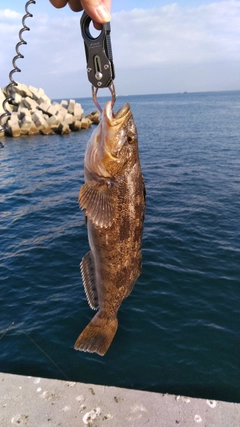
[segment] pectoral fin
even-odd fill
[[[91,251],[89,251],[83,258],[81,263],[80,265],[82,277],[83,282],[85,291],[88,301],[89,304],[92,309],[97,309],[99,305],[98,301],[98,297],[96,285],[95,269],[94,264],[93,256]]]
[[[113,206],[111,198],[110,191],[107,184],[104,184],[92,181],[86,183],[81,187],[79,195],[79,201],[81,208],[85,210],[85,213],[89,219],[91,219],[94,224],[103,228],[107,228],[112,224],[113,218]]]

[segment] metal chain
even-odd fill
[[[30,31],[30,28],[25,24],[25,20],[30,17],[34,16],[29,12],[28,7],[30,4],[34,4],[37,2],[34,0],[29,0],[25,5],[25,10],[26,14],[23,16],[22,21],[22,27],[20,31],[19,32],[19,37],[20,41],[17,43],[15,48],[17,55],[13,58],[12,63],[12,64],[14,68],[10,71],[9,75],[9,79],[10,83],[7,85],[6,90],[7,97],[5,99],[2,104],[2,106],[5,112],[0,116],[0,134],[2,130],[3,131],[7,130],[7,127],[3,122],[4,117],[9,116],[11,116],[11,112],[7,109],[7,103],[12,101],[13,100],[13,96],[11,94],[11,89],[13,86],[17,86],[17,84],[13,78],[13,74],[16,72],[21,72],[21,71],[16,64],[17,59],[23,59],[24,57],[19,50],[19,49],[21,45],[25,45],[28,43],[23,39],[22,35],[24,31]]]

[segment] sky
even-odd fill
[[[212,91],[227,90],[240,90],[240,0],[215,1],[211,0],[153,0],[142,1],[128,0],[112,0],[111,38],[116,77],[115,84],[118,95]],[[20,46],[20,52],[24,55],[24,59],[18,59],[16,63],[22,72],[13,74],[16,81],[44,89],[45,93],[52,99],[63,99],[87,97],[91,96],[91,85],[87,79],[85,52],[79,24],[81,13],[74,13],[69,8],[55,9],[48,0],[36,0],[36,4],[30,5],[29,9],[33,16],[25,21],[31,30],[22,34],[28,45]],[[19,40],[18,33],[22,26],[22,17],[25,12],[25,0],[0,0],[0,87],[7,86],[9,73],[12,68],[12,58],[16,55],[15,46]],[[99,96],[107,93],[99,89]]]

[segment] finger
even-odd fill
[[[94,24],[95,29],[100,31],[102,28],[102,24],[100,24],[97,22],[93,21],[93,26]]]
[[[81,3],[83,7],[87,13],[92,19],[95,22],[101,24],[105,23],[110,21],[111,17],[110,12],[108,8],[109,4],[109,0],[107,0],[107,5],[101,0],[82,0]]]
[[[83,8],[81,4],[80,0],[69,0],[68,2],[69,6],[74,12],[78,12],[82,10],[83,10]]]
[[[66,5],[68,1],[66,0],[50,0],[51,4],[55,7],[57,8],[61,8],[65,6],[66,6]]]
[[[112,0],[103,0],[103,2],[109,12],[111,12],[111,8]]]

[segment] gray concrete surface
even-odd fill
[[[141,427],[155,427],[240,427],[240,405],[238,404],[163,394],[154,393],[111,387],[46,379],[42,378],[27,377],[0,373],[0,427],[24,426],[33,427]]]

